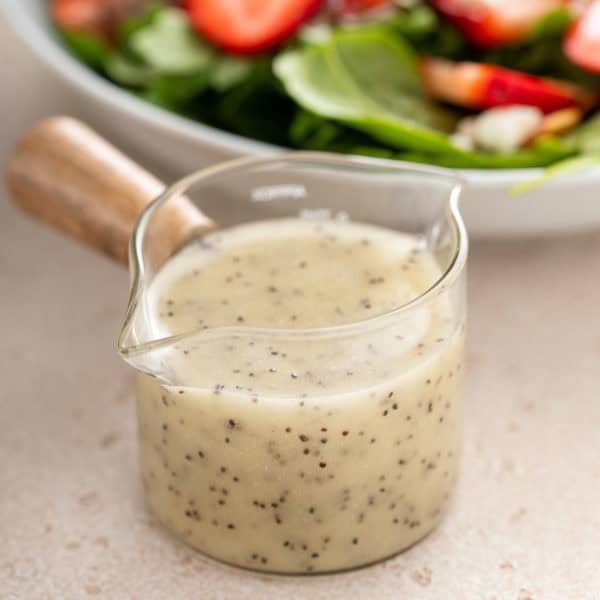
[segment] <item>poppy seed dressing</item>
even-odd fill
[[[463,321],[443,295],[404,311],[394,311],[429,289],[440,277],[439,265],[417,237],[373,226],[347,222],[288,219],[252,223],[213,233],[189,245],[167,262],[152,282],[144,307],[155,337],[180,336],[156,352],[154,369],[139,375],[137,388],[142,474],[150,506],[166,526],[189,544],[215,558],[244,567],[285,573],[313,573],[356,567],[392,555],[419,540],[439,522],[456,477],[460,437]]]

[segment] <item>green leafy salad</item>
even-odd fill
[[[189,118],[246,137],[286,147],[378,156],[459,168],[517,168],[550,166],[549,174],[600,163],[600,41],[600,0],[574,5],[566,0],[507,0],[503,3],[480,0],[449,0],[398,2],[379,0],[244,0],[189,0],[185,2],[143,2],[139,0],[53,0],[48,11],[69,51],[99,74],[146,101]],[[589,21],[594,19],[599,30],[596,38]]]

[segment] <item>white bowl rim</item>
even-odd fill
[[[232,155],[276,153],[290,149],[245,137],[216,128],[153,105],[135,96],[99,75],[78,60],[50,34],[50,22],[48,28],[38,27],[13,0],[0,0],[0,9],[5,15],[13,30],[28,47],[59,76],[86,94],[99,99],[121,113],[128,115],[139,121],[155,126],[165,131],[175,132],[180,136],[194,142],[201,141]],[[471,184],[496,187],[504,187],[536,177],[544,170],[540,168],[521,168],[517,169],[455,169]],[[583,178],[600,179],[600,169],[578,173],[566,174],[553,181],[551,185],[567,186],[575,180],[579,181]]]

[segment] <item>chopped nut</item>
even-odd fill
[[[571,107],[565,109],[559,110],[549,114],[544,117],[538,135],[561,134],[570,130],[579,124],[583,117],[583,111],[577,107]]]

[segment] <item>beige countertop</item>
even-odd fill
[[[600,591],[600,234],[538,242],[474,244],[470,261],[470,330],[463,469],[455,500],[443,525],[418,546],[389,562],[351,574],[307,579],[288,579],[252,575],[212,564],[170,537],[145,509],[136,463],[135,420],[130,373],[115,355],[115,341],[124,311],[128,284],[126,272],[19,215],[0,191],[0,382],[0,598],[15,600],[108,598],[118,600],[368,599],[431,600],[598,600]],[[0,106],[0,161],[17,133],[41,115],[59,111],[78,114],[78,101],[37,64],[0,22],[0,79],[3,91]]]

